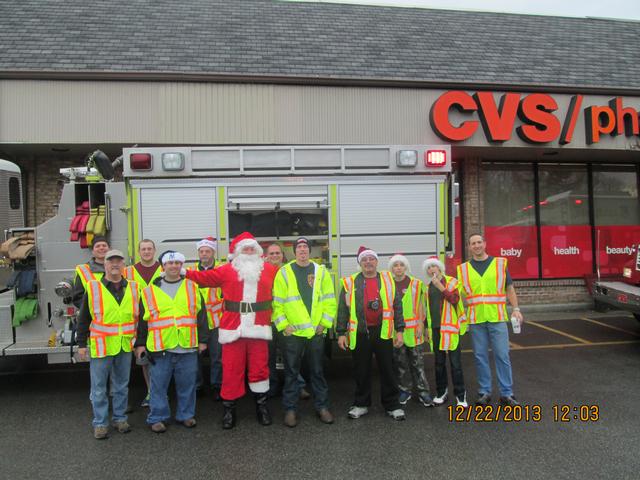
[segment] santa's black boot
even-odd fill
[[[264,393],[259,393],[255,394],[256,408],[257,418],[259,423],[264,426],[272,425],[272,418],[268,409],[267,402],[268,396],[266,392]]]
[[[224,407],[222,422],[222,429],[231,429],[235,426],[236,422],[236,418],[235,401],[229,401],[223,400],[223,409]]]

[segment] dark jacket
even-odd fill
[[[76,342],[80,348],[85,348],[87,345],[87,341],[89,334],[89,330],[92,319],[89,306],[88,298],[88,294],[85,292],[82,297],[80,304],[80,308],[77,320]],[[128,282],[125,278],[122,278],[121,285],[123,286],[119,289],[115,288],[115,284],[107,280],[104,275],[101,280],[101,282],[114,297],[119,305],[120,304],[124,296]]]
[[[364,309],[364,276],[360,272],[356,277],[354,282],[356,309],[356,316],[358,320],[358,326],[357,328],[359,332],[365,332],[367,328],[366,323]],[[340,293],[338,312],[336,327],[336,332],[339,336],[347,334],[347,327],[350,315],[350,309],[347,305],[346,300],[346,292],[343,286]],[[393,302],[394,318],[394,327],[397,332],[403,332],[405,327],[402,304],[402,293],[397,288]],[[381,278],[379,272],[377,276],[378,284],[378,289],[380,289]]]
[[[209,331],[207,319],[207,314],[204,300],[199,292],[201,299],[201,308],[197,315],[197,322],[198,326],[197,331],[198,339],[198,343],[203,344],[207,344],[209,337]],[[145,311],[141,295],[140,306],[140,320],[138,323],[135,347],[146,346],[146,344],[148,333],[148,322],[143,320]],[[155,286],[160,287],[162,277],[158,277],[152,282]],[[152,353],[162,353],[160,352],[149,352]]]

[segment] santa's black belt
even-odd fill
[[[224,303],[224,310],[231,312],[235,312],[243,314],[247,313],[251,313],[261,311],[272,310],[272,300],[252,303],[248,302],[240,302],[225,300]]]

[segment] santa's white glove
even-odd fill
[[[183,267],[180,271],[180,275],[186,277],[187,270]]]

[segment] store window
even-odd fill
[[[513,278],[537,278],[539,274],[538,249],[535,212],[535,188],[533,164],[520,164],[490,163],[484,165],[483,178],[484,197],[485,235],[489,255],[506,257],[509,262],[509,272]]]
[[[592,273],[593,258],[591,231],[589,217],[588,173],[586,165],[539,165],[540,247],[542,262],[542,278],[578,277]]]
[[[602,275],[616,275],[621,273],[624,265],[631,255],[635,247],[640,241],[640,206],[638,196],[638,182],[635,168],[631,166],[593,166],[593,185],[595,236],[597,259],[597,267]]]

